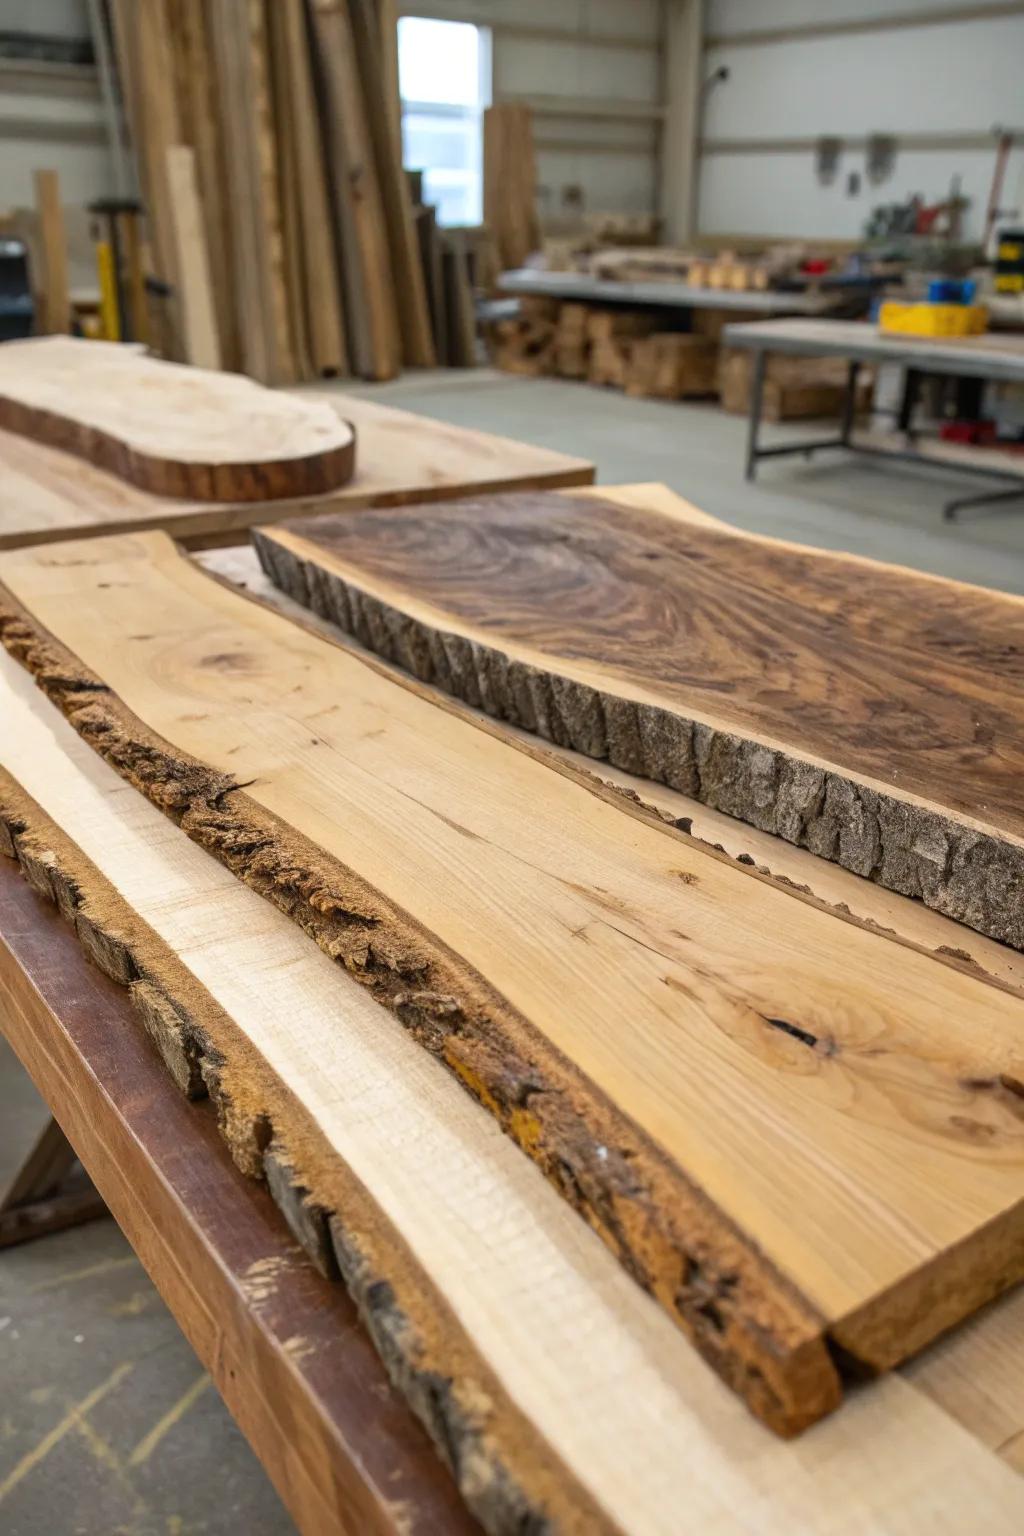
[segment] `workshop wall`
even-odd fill
[[[577,188],[586,210],[653,214],[657,203],[657,160],[662,90],[660,74],[661,0],[423,0],[398,6],[402,13],[468,21],[492,28],[493,100],[526,100],[533,106],[538,173],[538,207],[546,224],[575,214]]]
[[[1024,7],[987,5],[972,17],[970,5],[940,7],[928,0],[899,0],[895,8],[874,0],[776,0],[770,6],[751,0],[708,0],[705,22],[707,39],[698,218],[701,233],[853,238],[859,236],[872,207],[920,193],[929,204],[945,199],[955,174],[970,202],[963,225],[966,237],[981,238],[996,155],[995,124],[1024,130],[1019,73],[1024,53]],[[890,173],[883,180],[868,180],[864,138],[879,133],[894,136],[897,154]],[[1009,158],[1000,206],[1024,211],[1024,149],[1016,147]],[[822,134],[844,140],[834,178],[824,185],[816,173],[814,144]],[[722,66],[729,70],[728,80],[711,81]]]
[[[66,195],[80,205],[113,191],[111,162],[96,69],[74,63],[47,63],[31,58],[0,58],[0,139],[4,144],[0,160],[0,211],[34,206],[33,169],[43,166],[57,170]],[[6,32],[58,38],[64,41],[83,41],[91,35],[86,0],[3,0],[1,29]]]

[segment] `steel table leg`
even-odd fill
[[[766,351],[762,348],[755,350],[751,384],[745,474],[747,481],[753,481],[756,475],[756,468],[758,457],[758,443],[766,362]]]

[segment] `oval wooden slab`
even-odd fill
[[[0,346],[0,427],[79,456],[154,495],[219,502],[264,501],[325,494],[349,482],[355,470],[355,432],[326,402],[272,391],[241,375],[215,372],[159,361],[120,344],[51,337]]]

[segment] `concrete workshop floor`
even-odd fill
[[[114,1223],[103,1221],[0,1255],[0,1530],[9,1536],[208,1536],[284,1536],[295,1527]],[[602,482],[662,480],[710,512],[751,530],[852,551],[1024,593],[1024,498],[1009,511],[969,515],[952,528],[941,523],[940,503],[960,485],[977,486],[963,477],[828,456],[811,465],[797,459],[762,466],[759,483],[749,487],[741,477],[745,422],[709,406],[683,406],[636,400],[568,382],[521,380],[479,369],[473,373],[416,375],[358,392],[410,410],[594,458]],[[31,1085],[0,1040],[0,1186],[44,1119]]]

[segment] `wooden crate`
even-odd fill
[[[847,367],[845,360],[808,358],[769,354],[767,358],[762,405],[763,419],[774,421],[838,415],[841,410],[846,387]],[[722,407],[731,413],[746,414],[749,410],[754,355],[745,350],[722,347],[718,369],[718,392]],[[870,410],[874,384],[873,376],[862,371],[857,392],[857,411]]]
[[[637,339],[631,346],[625,380],[626,393],[630,396],[675,399],[714,394],[716,389],[718,347],[716,343],[700,335],[672,333],[656,333],[648,337]]]

